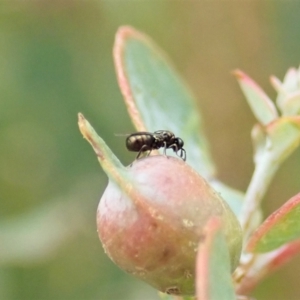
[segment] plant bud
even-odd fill
[[[162,292],[179,295],[195,295],[195,262],[199,243],[205,239],[203,230],[208,220],[212,217],[218,217],[221,221],[230,254],[232,272],[237,265],[240,256],[242,241],[241,228],[235,216],[226,203],[214,189],[195,171],[181,159],[159,155],[137,160],[127,168],[128,182],[122,186],[110,180],[108,185],[100,201],[97,213],[97,221],[98,233],[106,253],[123,270],[145,281]]]

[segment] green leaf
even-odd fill
[[[116,183],[121,188],[125,191],[131,190],[130,186],[131,178],[128,177],[128,173],[126,169],[100,136],[96,132],[89,122],[85,118],[80,112],[78,115],[78,124],[80,131],[85,139],[89,142],[97,156],[99,162],[104,171],[108,177]]]
[[[298,92],[288,95],[284,100],[282,104],[282,109],[284,117],[285,116],[299,115],[300,113],[300,93],[298,90]]]
[[[300,140],[300,116],[291,116],[289,117],[283,117],[278,119],[274,122],[271,123],[266,126],[265,130],[269,138],[266,141],[266,149],[276,164],[277,164],[283,161],[299,146]]]
[[[295,68],[289,68],[284,78],[283,83],[284,90],[288,93],[292,93],[297,91],[299,88],[299,77],[298,70]]]
[[[257,230],[253,235],[249,241],[247,248],[248,252],[253,252],[262,253],[271,251],[295,240],[300,238],[300,193],[293,197],[280,208],[268,217],[265,221]]]
[[[273,121],[278,118],[278,114],[275,105],[262,89],[258,86],[256,82],[254,81],[248,76],[243,72],[239,70],[235,70],[234,74],[238,80],[240,86],[252,111],[257,119],[261,124],[265,125]]]
[[[232,300],[236,299],[234,288],[232,282],[230,266],[230,259],[225,237],[221,229],[221,224],[219,220],[214,218],[209,221],[206,227],[203,237],[204,241],[200,242],[197,258],[196,271],[196,280],[197,300]]]
[[[278,95],[276,101],[277,104],[280,109],[283,110],[283,102],[284,102],[287,95],[292,94],[298,91],[299,89],[299,79],[298,70],[294,68],[290,68],[287,72],[282,83],[276,78],[272,78],[273,83],[276,83],[276,90],[278,91]]]
[[[196,106],[194,97],[191,92],[164,53],[155,44],[150,38],[130,27],[126,26],[120,28],[117,34],[114,49],[114,57],[119,84],[123,95],[131,118],[135,126],[138,131],[148,131],[152,132],[157,130],[164,129],[170,130],[183,139],[185,144],[184,147],[187,154],[187,161],[194,169],[211,183],[228,203],[233,211],[237,213],[240,211],[243,195],[242,193],[231,188],[220,182],[215,179],[215,167],[210,155],[207,141],[204,135],[199,110]],[[173,155],[171,150],[167,153]]]
[[[157,47],[152,40],[130,27],[121,27],[117,33],[114,51],[116,67],[121,90],[123,94],[130,114],[135,126],[138,131],[148,131],[152,132],[158,130],[165,129],[173,132],[184,140],[184,147],[187,153],[187,162],[203,176],[209,178],[213,176],[215,171],[214,166],[208,148],[208,144],[203,132],[201,121],[195,102],[194,97],[184,82],[162,50]],[[170,150],[168,154],[172,154]]]

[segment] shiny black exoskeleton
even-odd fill
[[[166,155],[166,149],[173,149],[177,156],[181,157],[185,162],[186,158],[186,152],[184,148],[183,149],[184,143],[181,138],[175,136],[172,132],[165,130],[160,130],[153,133],[147,132],[137,132],[132,134],[127,137],[126,142],[126,148],[130,151],[138,152],[136,159],[138,159],[143,152],[149,151],[147,155],[148,156],[150,155],[151,151],[155,149],[164,148],[164,155]],[[180,150],[180,155],[177,154]]]

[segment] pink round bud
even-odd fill
[[[121,187],[114,182],[110,181],[100,201],[97,213],[97,221],[98,233],[106,253],[123,270],[145,281],[160,291],[171,294],[184,295],[195,295],[195,262],[199,243],[205,238],[203,230],[208,220],[212,217],[217,217],[221,220],[231,259],[232,272],[237,265],[240,257],[242,241],[242,236],[239,222],[227,204],[215,190],[195,171],[181,159],[159,155],[137,160],[128,168],[128,183]]]

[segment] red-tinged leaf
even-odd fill
[[[130,115],[135,126],[138,131],[154,131],[163,129],[170,130],[180,137],[184,140],[188,163],[202,175],[208,178],[214,177],[215,169],[208,148],[208,144],[203,132],[199,111],[195,104],[194,97],[163,51],[147,36],[128,26],[124,26],[119,29],[117,33],[114,49],[114,57],[119,84],[127,106]]]
[[[258,86],[256,82],[254,81],[248,76],[243,72],[239,70],[235,70],[233,74],[235,75],[243,92],[250,107],[258,121],[262,124],[265,125],[273,121],[278,118],[278,114],[275,105],[262,89]]]
[[[247,248],[248,252],[255,252],[259,253],[268,252],[280,247],[285,244],[289,243],[295,240],[300,238],[300,193],[299,193],[288,201],[280,208],[268,217],[265,222],[261,225],[253,235],[249,241]]]
[[[271,274],[278,269],[288,262],[293,258],[300,253],[300,240],[295,241],[287,244],[273,251],[265,253],[255,254],[255,260],[251,267],[248,271],[246,276],[240,281],[236,287],[236,292],[243,295],[248,294],[266,277]]]
[[[215,179],[215,167],[210,155],[207,141],[203,132],[201,117],[198,109],[195,104],[194,97],[163,51],[147,36],[128,26],[120,27],[117,33],[114,49],[114,57],[119,84],[122,93],[124,97],[127,108],[135,127],[139,131],[148,131],[152,132],[157,130],[164,129],[170,130],[183,139],[185,144],[184,147],[187,154],[187,161],[194,169],[211,183],[228,203],[234,212],[240,212],[243,195],[241,192],[234,190]],[[171,150],[167,155],[173,155]]]
[[[236,299],[231,277],[230,262],[228,249],[224,235],[221,229],[221,222],[217,219],[211,219],[208,223],[203,237],[204,241],[200,241],[197,258],[196,267],[196,286],[197,300],[231,300]]]
[[[300,239],[295,241],[287,244],[276,251],[271,257],[266,265],[267,268],[269,273],[270,273],[277,269],[288,262],[289,261],[296,255],[300,253]]]

